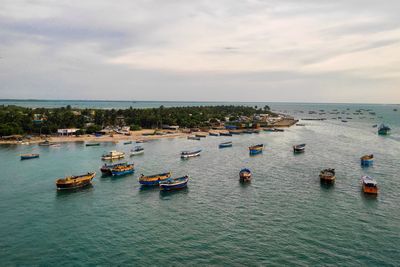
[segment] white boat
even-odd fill
[[[141,146],[136,146],[135,148],[131,150],[130,155],[131,156],[140,155],[138,154],[143,154],[144,152],[144,148],[140,147]]]
[[[102,155],[102,160],[109,160],[120,159],[125,157],[125,153],[123,152],[121,152],[113,150],[114,151],[111,151],[107,154]]]
[[[201,150],[197,150],[195,151],[182,151],[181,154],[181,158],[187,158],[200,156]]]

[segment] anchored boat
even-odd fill
[[[249,151],[250,155],[254,155],[262,153],[264,145],[262,144],[257,144],[259,145],[254,145],[249,147]]]
[[[227,141],[229,142],[224,142],[219,144],[219,148],[221,148],[232,147],[233,143],[232,145],[232,141]]]
[[[305,150],[306,144],[301,144],[299,145],[294,145],[293,148],[294,153],[303,153]]]
[[[105,164],[101,167],[100,171],[101,169],[102,174],[107,175],[112,175],[112,171],[111,170],[116,167],[121,166],[125,166],[129,163],[125,162],[120,162],[122,163],[110,164]]]
[[[94,172],[88,172],[87,174],[76,176],[69,176],[65,178],[57,179],[56,181],[56,185],[58,190],[64,190],[81,188],[90,185],[93,178],[95,177],[96,173]]]
[[[140,146],[136,146],[135,148],[131,150],[130,155],[131,156],[139,155],[144,153],[144,148]]]
[[[142,173],[141,176],[139,178],[139,182],[141,185],[148,186],[154,186],[159,185],[160,181],[163,181],[170,178],[171,176],[171,172],[166,172],[168,173],[154,174],[156,175],[144,176]]]
[[[113,176],[121,176],[130,174],[134,173],[134,164],[132,163],[133,164],[120,165],[115,167],[111,169],[111,172]]]
[[[372,178],[368,176],[362,176],[361,179],[362,185],[362,189],[364,193],[371,194],[377,194],[378,192],[377,182]]]
[[[369,154],[371,155],[365,155],[360,158],[361,162],[361,166],[363,166],[367,167],[373,165],[374,158],[373,154]]]
[[[182,151],[181,154],[181,158],[187,158],[200,156],[201,150],[197,150],[195,151]]]
[[[190,140],[201,140],[201,138],[197,136],[188,136],[187,139]]]
[[[386,135],[390,134],[391,129],[390,127],[383,124],[381,124],[378,129],[378,134],[381,135]]]
[[[125,157],[125,153],[123,152],[121,152],[113,150],[114,151],[111,151],[107,154],[102,155],[102,160],[109,160],[120,159]]]
[[[132,141],[125,141],[123,144],[125,145],[132,144]]]
[[[33,159],[34,158],[39,158],[39,154],[23,154],[19,157],[21,157],[21,160]]]
[[[246,168],[243,169],[239,172],[240,182],[250,182],[251,180],[252,174],[250,170]]]
[[[219,133],[215,132],[209,132],[209,135],[212,136],[219,136]]]
[[[189,180],[189,176],[187,175],[182,177],[176,178],[170,178],[160,182],[159,185],[160,186],[160,190],[165,191],[169,191],[182,189],[187,187],[187,184]]]
[[[335,175],[335,169],[328,168],[321,171],[319,176],[321,181],[324,182],[330,183],[334,182],[336,178]]]
[[[55,144],[49,141],[50,140],[46,140],[44,141],[39,143],[39,146],[50,146]]]
[[[100,146],[100,143],[87,143],[84,145],[89,147],[90,146]]]

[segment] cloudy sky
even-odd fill
[[[346,102],[379,103],[400,103],[400,0],[379,1],[375,0],[235,0],[123,0],[116,1],[94,0],[23,1],[14,0],[0,0],[0,98],[76,99],[230,101]]]

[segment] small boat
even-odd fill
[[[92,146],[100,146],[100,143],[87,143],[84,145],[89,147]]]
[[[284,132],[284,129],[276,128],[275,127],[275,132]]]
[[[125,162],[121,162],[123,163],[109,164],[105,164],[100,168],[101,172],[105,175],[112,175],[112,171],[111,170],[116,167],[121,166],[125,166],[129,163]]]
[[[96,173],[94,172],[88,172],[87,174],[76,176],[69,176],[65,178],[57,179],[56,181],[56,185],[58,190],[64,190],[80,188],[90,185],[93,178],[95,177]]]
[[[182,151],[181,154],[181,158],[187,158],[200,156],[201,150],[197,150],[195,151]]]
[[[111,151],[107,154],[102,155],[102,160],[109,160],[120,159],[125,157],[125,153],[123,152],[121,152],[113,150],[114,151]]]
[[[136,146],[135,148],[131,150],[130,155],[131,156],[140,155],[138,154],[143,154],[144,152],[144,148],[140,146]]]
[[[111,172],[113,176],[121,176],[130,174],[134,173],[134,164],[132,163],[133,164],[129,164],[117,166],[111,169]]]
[[[305,124],[297,123],[296,126],[307,126]]]
[[[376,128],[379,126],[376,124],[375,124],[371,127]]]
[[[30,159],[39,158],[39,154],[23,154],[21,155],[20,156],[21,160],[25,160]]]
[[[125,141],[123,144],[125,145],[132,144],[132,141]]]
[[[160,190],[165,191],[169,191],[182,189],[187,187],[187,184],[189,180],[189,176],[187,175],[182,177],[176,178],[170,178],[160,182],[159,185],[160,186]]]
[[[330,183],[335,181],[336,177],[335,176],[335,169],[331,169],[329,168],[321,171],[319,176],[321,181],[324,182]]]
[[[381,124],[378,129],[378,134],[381,135],[386,135],[390,134],[391,128],[383,124]]]
[[[159,182],[163,181],[170,178],[171,176],[171,172],[169,172],[165,173],[157,174],[149,176],[144,176],[142,173],[141,176],[139,178],[139,182],[141,185],[148,186],[155,186],[159,185]]]
[[[45,140],[45,141],[39,143],[39,146],[50,146],[54,144],[55,143],[50,142],[49,140]]]
[[[227,141],[229,142],[224,142],[219,144],[219,148],[233,147],[231,146],[233,145],[231,141]]]
[[[347,123],[349,121],[345,120],[340,120],[344,123]]]
[[[362,185],[362,189],[364,193],[371,194],[377,194],[378,192],[377,182],[372,178],[368,176],[362,176],[361,179]]]
[[[306,144],[301,144],[299,145],[294,145],[293,148],[294,153],[303,153],[305,150]]]
[[[241,130],[231,130],[228,132],[232,135],[239,135],[243,133],[243,131]]]
[[[219,136],[219,133],[215,132],[209,132],[209,135],[212,136]]]
[[[374,158],[373,154],[369,154],[371,155],[365,155],[360,158],[361,162],[361,166],[367,167],[373,165],[373,162]]]
[[[190,140],[201,140],[201,138],[197,136],[188,136],[187,139]]]
[[[220,132],[220,136],[231,136],[233,135],[229,132]]]
[[[251,180],[252,174],[250,170],[246,168],[243,169],[239,172],[240,182],[250,182]]]
[[[196,136],[194,137],[202,138],[206,138],[207,135],[204,133],[199,133],[194,135]]]
[[[249,151],[250,155],[254,155],[262,153],[264,145],[262,144],[257,144],[259,145],[254,145],[249,147]]]

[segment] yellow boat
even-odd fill
[[[159,182],[162,181],[169,179],[171,176],[171,172],[167,172],[167,173],[158,174],[149,176],[145,176],[142,174],[139,178],[139,182],[141,185],[150,186],[154,186],[159,185]]]
[[[69,176],[65,178],[57,179],[56,184],[58,190],[63,190],[80,188],[91,184],[91,180],[95,177],[96,173],[94,172],[88,172],[87,174],[76,176]]]

